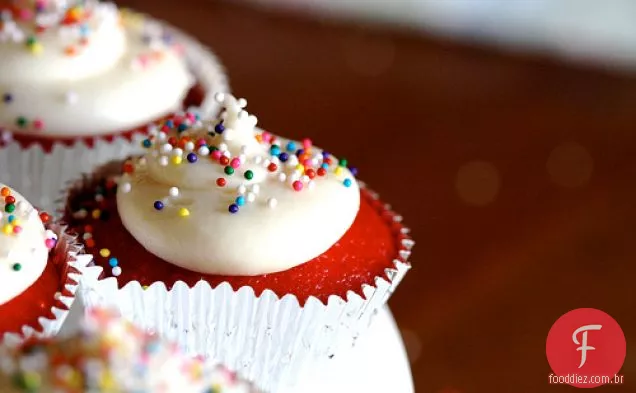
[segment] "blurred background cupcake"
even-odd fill
[[[33,341],[21,346],[0,348],[2,363],[0,370],[0,390],[4,393],[98,392],[137,393],[142,392],[155,393],[257,393],[256,389],[222,366],[212,366],[186,356],[174,345],[156,336],[140,331],[131,324],[118,318],[116,313],[107,310],[97,309],[89,312],[83,321],[79,332],[67,338],[43,341]]]
[[[224,363],[270,392],[293,384],[309,370],[316,372],[344,346],[351,346],[367,328],[376,311],[384,305],[410,266],[407,261],[413,243],[399,217],[378,200],[378,196],[355,180],[356,169],[306,140],[295,141],[282,138],[255,127],[257,120],[243,109],[247,101],[219,94],[224,110],[220,118],[200,119],[195,115],[186,116],[186,121],[160,130],[143,143],[149,149],[145,155],[104,167],[71,188],[64,218],[81,238],[104,274],[87,279],[87,304],[113,306],[139,325],[175,340],[190,353],[207,356]]]
[[[17,186],[36,206],[51,210],[63,182],[110,158],[124,157],[134,152],[147,131],[147,124],[179,111],[192,105],[201,106],[203,111],[215,112],[216,106],[208,93],[227,90],[227,82],[222,68],[212,53],[190,37],[166,24],[140,14],[118,9],[113,3],[99,1],[16,0],[0,2],[0,127],[2,134],[0,153],[0,165],[3,169],[3,180]]]
[[[44,212],[39,212],[22,196],[4,184],[0,184],[0,271],[0,342],[15,342],[31,337],[46,337],[58,332],[65,320],[74,301],[80,278],[80,271],[93,259],[88,255],[78,255],[79,247],[70,236],[64,233],[61,227],[51,222],[50,216]]]

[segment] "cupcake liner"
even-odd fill
[[[144,152],[141,143],[148,135],[148,125],[144,124],[137,128],[112,135],[91,135],[80,138],[65,138],[49,139],[13,134],[8,130],[0,129],[0,166],[3,170],[0,180],[20,190],[21,194],[39,208],[51,212],[57,211],[56,199],[60,191],[70,179],[77,179],[82,173],[89,172],[96,166],[113,159],[120,159]],[[206,94],[199,110],[202,115],[215,114],[219,109],[218,103],[214,100],[214,93],[229,91],[228,81],[223,68],[215,55],[192,37],[169,24],[146,17],[149,21],[158,23],[173,35],[183,47],[186,60],[197,81],[204,89]]]
[[[93,266],[84,269],[85,284],[83,294],[87,307],[102,306],[117,308],[123,316],[145,329],[156,332],[178,343],[187,353],[205,356],[222,363],[254,382],[262,389],[272,392],[283,386],[293,386],[307,372],[323,369],[319,363],[329,361],[341,347],[354,345],[358,337],[366,330],[377,310],[385,304],[410,267],[408,260],[414,242],[408,235],[408,229],[401,225],[402,217],[392,212],[388,206],[382,206],[374,192],[369,197],[374,199],[387,221],[399,235],[400,247],[392,267],[385,270],[385,275],[376,277],[373,285],[364,285],[359,292],[349,291],[344,299],[338,296],[331,296],[326,304],[311,296],[303,305],[293,294],[280,297],[268,289],[257,297],[251,287],[232,288],[227,281],[213,288],[206,281],[200,281],[193,288],[178,280],[169,291],[163,283],[157,282],[145,288],[137,281],[130,282],[120,289],[115,277],[100,279],[102,268]]]
[[[92,256],[87,254],[80,254],[82,246],[75,242],[75,238],[69,235],[65,232],[65,228],[58,225],[49,227],[58,235],[58,240],[55,251],[58,256],[66,258],[67,269],[64,287],[65,291],[58,299],[60,304],[64,306],[64,308],[59,307],[59,304],[51,307],[50,311],[54,315],[54,319],[43,317],[38,318],[39,329],[35,326],[31,326],[27,325],[23,326],[20,333],[6,333],[2,336],[1,345],[18,345],[28,339],[35,338],[43,338],[50,337],[58,333],[69,314],[71,306],[75,300],[82,278],[82,271],[92,262]]]

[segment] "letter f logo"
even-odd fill
[[[577,345],[581,345],[577,349],[577,351],[581,351],[581,362],[578,368],[582,368],[586,361],[587,351],[591,350],[595,350],[596,348],[587,345],[588,341],[588,331],[593,330],[601,330],[602,325],[587,325],[579,328],[575,330],[572,336],[573,342]],[[578,341],[577,337],[580,332],[582,337],[581,342]]]

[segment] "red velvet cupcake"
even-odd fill
[[[79,246],[73,242],[72,238],[64,234],[60,227],[51,223],[49,215],[43,212],[38,213],[26,199],[7,186],[0,184],[1,207],[0,220],[0,267],[4,271],[0,275],[0,337],[3,342],[18,341],[31,337],[45,337],[55,334],[61,327],[75,298],[81,271],[93,259],[88,255],[78,255]]]
[[[383,306],[409,268],[407,260],[413,243],[399,217],[389,210],[375,194],[357,182],[345,159],[339,159],[305,141],[299,142],[283,139],[255,127],[256,119],[244,110],[246,101],[219,94],[224,110],[219,119],[206,120],[190,114],[161,126],[156,134],[144,141],[147,151],[145,155],[103,167],[70,189],[64,218],[77,233],[104,273],[88,278],[88,304],[117,306],[127,318],[176,340],[190,353],[213,357],[250,378],[266,391],[293,383],[302,371],[334,356],[341,345],[351,345],[366,328],[378,308]]]
[[[95,0],[44,1],[34,0],[0,0],[0,11],[3,16],[0,27],[0,165],[4,168],[5,180],[16,187],[39,208],[51,210],[64,182],[111,159],[123,158],[140,152],[140,142],[147,136],[148,124],[192,106],[201,106],[204,111],[214,111],[218,108],[213,99],[213,93],[227,90],[226,77],[215,56],[194,39],[166,24],[141,15],[120,10],[112,3]]]

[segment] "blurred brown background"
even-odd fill
[[[296,137],[308,136],[360,168],[360,176],[406,217],[417,243],[412,261],[415,267],[390,302],[410,353],[417,393],[566,392],[575,388],[549,385],[545,346],[547,332],[558,317],[573,308],[592,307],[604,310],[621,323],[628,343],[624,385],[597,388],[597,392],[635,392],[636,375],[633,340],[636,335],[636,301],[632,283],[636,276],[636,79],[534,57],[511,57],[486,50],[424,38],[413,34],[346,23],[330,23],[203,0],[162,1],[130,0],[119,2],[173,23],[212,47],[228,68],[234,93],[247,98],[260,123],[275,133]]]

